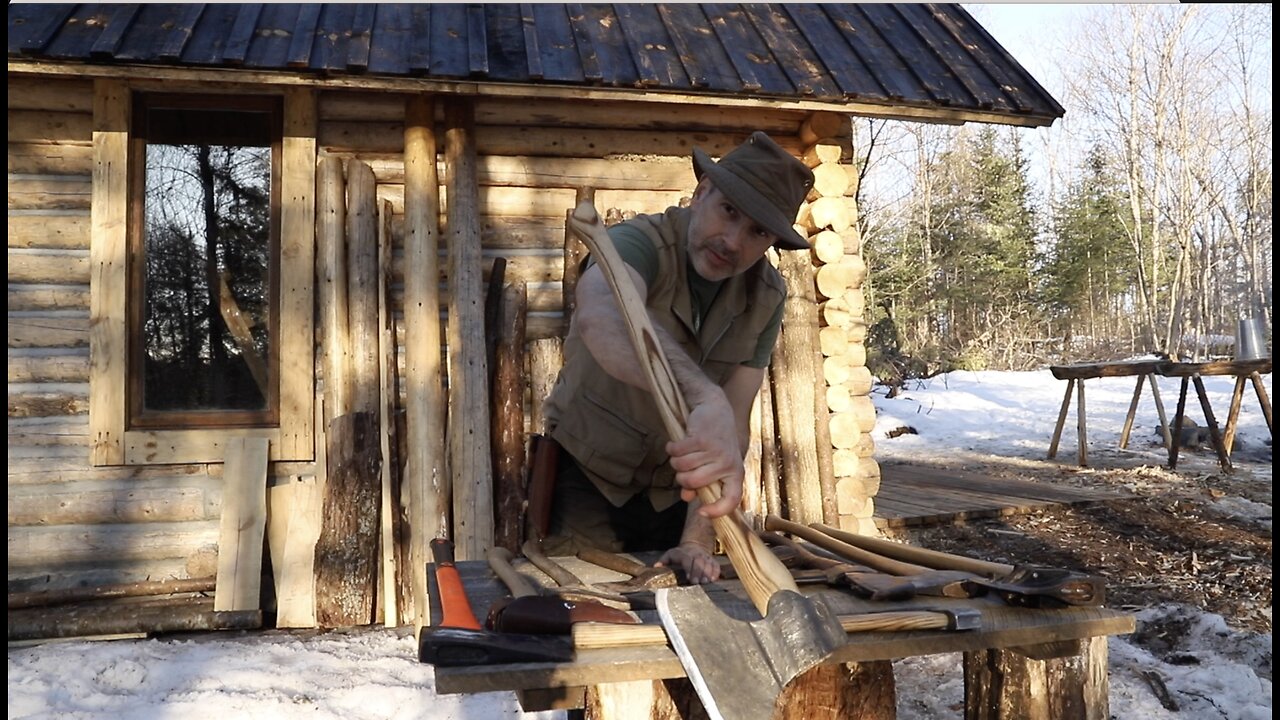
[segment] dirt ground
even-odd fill
[[[1272,628],[1271,447],[1233,455],[1234,473],[1222,473],[1212,451],[1183,452],[1176,472],[1166,469],[1158,452],[1090,450],[1090,468],[1074,467],[1074,457],[1049,461],[973,457],[950,460],[945,464],[964,470],[1080,487],[1108,488],[1127,493],[1130,497],[1000,518],[972,520],[960,524],[907,529],[895,535],[920,546],[1011,564],[1027,563],[1075,569],[1100,574],[1106,581],[1107,607],[1135,610],[1171,602],[1196,606],[1223,617],[1231,627],[1269,635]],[[1156,627],[1147,632],[1167,632],[1172,629]]]

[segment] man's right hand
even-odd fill
[[[672,467],[676,470],[676,480],[682,487],[681,497],[687,502],[696,499],[696,490],[715,482],[721,483],[721,497],[716,502],[704,505],[697,510],[703,517],[712,518],[728,514],[738,507],[741,499],[745,472],[733,410],[723,393],[716,387],[716,392],[710,393],[698,404],[694,406],[687,419],[685,439],[669,442],[666,447]]]

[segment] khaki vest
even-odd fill
[[[572,324],[564,345],[564,365],[543,408],[550,435],[577,460],[593,483],[617,507],[639,492],[647,491],[655,509],[662,510],[676,502],[679,494],[664,446],[669,440],[651,393],[613,379],[597,364]],[[639,216],[627,222],[645,233],[658,248],[658,272],[649,290],[646,305],[654,321],[670,333],[713,382],[723,385],[732,370],[753,358],[758,339],[785,297],[785,283],[776,269],[763,258],[742,274],[726,280],[695,334],[686,251],[689,210],[674,207],[661,214]]]

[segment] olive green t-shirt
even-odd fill
[[[607,229],[621,258],[638,272],[647,285],[651,285],[656,277],[658,270],[657,250],[649,239],[642,231],[624,224],[618,224]],[[715,299],[723,281],[709,281],[699,275],[691,264],[687,269],[694,306],[695,325],[705,316]],[[751,360],[742,364],[755,368],[763,368],[768,366],[780,327],[784,305],[780,304],[758,340],[755,352]]]

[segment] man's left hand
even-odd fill
[[[676,565],[682,568],[689,582],[695,584],[702,584],[714,582],[719,579],[721,570],[720,564],[706,547],[694,542],[682,542],[680,545],[665,552],[655,565],[659,567],[663,567]]]

